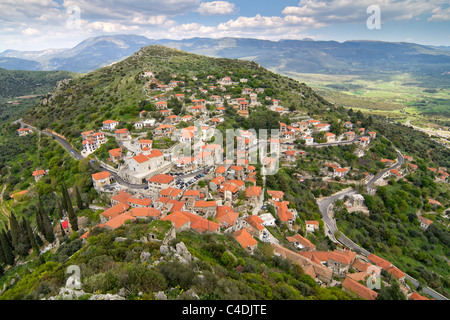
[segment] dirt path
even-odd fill
[[[4,192],[6,188],[6,185],[3,185],[0,197],[0,212],[9,222],[9,217],[10,211],[8,210],[7,209],[4,203],[4,199],[3,198]]]

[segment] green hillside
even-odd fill
[[[61,71],[33,71],[11,70],[0,69],[0,99],[10,99],[21,96],[30,95],[43,95],[53,90],[56,83],[61,80],[74,77],[76,74],[71,72]]]
[[[212,75],[217,79],[227,76],[238,82],[242,78],[247,78],[250,82],[230,88],[230,94],[239,96],[243,87],[256,88],[260,87],[265,89],[265,95],[275,97],[283,102],[283,106],[312,113],[321,112],[329,105],[324,99],[313,92],[308,86],[286,77],[281,76],[266,70],[254,62],[219,58],[210,58],[160,46],[149,46],[142,49],[125,60],[108,67],[99,69],[79,78],[74,79],[48,96],[49,103],[38,105],[24,118],[40,128],[49,128],[71,139],[79,136],[81,132],[91,128],[97,128],[105,119],[119,119],[123,121],[137,120],[142,109],[152,107],[144,101],[149,98],[143,89],[145,83],[140,76],[145,71],[153,71],[160,82],[167,83],[172,80],[184,80],[186,90],[198,92],[198,88],[215,84],[215,80],[207,81],[206,76]],[[182,93],[175,88],[174,93]]]

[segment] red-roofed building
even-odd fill
[[[373,254],[370,254],[368,257],[369,261],[370,261],[379,267],[384,270],[388,270],[392,265],[390,262],[377,256]]]
[[[416,292],[413,292],[408,298],[408,300],[431,300],[421,295]]]
[[[255,249],[256,249],[258,243],[244,228],[240,230],[233,233],[233,236],[239,243],[243,248],[251,252]]]
[[[148,184],[149,190],[158,195],[159,195],[161,190],[166,189],[170,187],[174,187],[175,185],[175,181],[174,177],[169,175],[163,174],[158,174],[148,179]]]
[[[119,203],[126,202],[127,202],[128,198],[132,198],[132,195],[124,191],[120,191],[119,193],[110,198],[111,205],[113,206]]]
[[[109,152],[110,158],[112,162],[117,163],[123,158],[122,155],[122,148],[117,148],[109,150]]]
[[[239,213],[235,212],[234,211],[233,209],[228,206],[218,206],[217,208],[216,219],[218,223],[226,228],[233,227],[236,223],[238,216],[239,218]]]
[[[328,257],[327,266],[332,269],[334,273],[339,274],[344,274],[348,272],[349,268],[352,264],[354,261],[356,257],[356,253],[352,251],[348,250],[341,251],[337,250],[328,253]]]
[[[105,210],[101,213],[100,214],[100,219],[101,223],[105,223],[113,219],[127,211],[130,207],[126,202],[122,202],[115,205]]]
[[[112,230],[116,229],[121,226],[127,221],[131,220],[135,220],[136,218],[131,215],[131,214],[127,212],[119,215],[113,218],[107,222],[103,224],[105,228],[112,229]]]
[[[263,224],[264,222],[259,216],[255,215],[250,215],[242,221],[246,222],[245,226],[246,225],[249,232],[254,236],[261,237],[266,229],[264,225]]]
[[[160,192],[160,196],[168,197],[168,198],[176,200],[179,200],[181,197],[183,190],[181,189],[170,187],[169,188],[161,190]]]
[[[148,198],[136,198],[132,197],[127,199],[127,203],[133,208],[148,207],[152,204],[152,200]]]
[[[38,182],[43,176],[47,174],[48,173],[44,170],[37,170],[32,173],[32,174],[35,180],[35,182]]]
[[[277,201],[279,202],[283,200],[284,193],[283,191],[271,190],[267,190],[267,192],[273,201]]]
[[[119,129],[114,132],[115,133],[115,137],[117,140],[121,140],[128,139],[130,136],[130,134],[127,128],[121,128],[123,129]]]
[[[255,205],[259,203],[262,199],[261,200],[262,192],[262,188],[258,186],[251,186],[245,190],[245,193],[246,197],[250,203],[250,204]]]
[[[216,201],[209,201],[199,200],[194,202],[194,212],[200,216],[207,218],[210,217],[214,218],[216,214],[217,209],[217,205]]]
[[[429,219],[422,216],[418,215],[418,219],[420,226],[423,230],[427,230],[429,226],[433,223],[433,221]]]
[[[105,130],[109,130],[111,131],[115,129],[115,128],[119,123],[118,121],[112,120],[106,120],[104,121],[103,122],[103,129]]]
[[[111,182],[111,175],[109,172],[105,171],[104,172],[100,172],[98,173],[92,174],[92,178],[94,186],[95,189],[98,190],[105,186],[105,185],[109,185]]]
[[[166,221],[171,221],[175,227],[176,231],[185,231],[190,229],[190,227],[191,221],[181,212],[179,210],[168,215],[161,219],[161,220]]]
[[[278,217],[280,221],[288,226],[288,228],[292,228],[292,227],[297,216],[296,212],[288,209],[286,200],[283,202],[273,201],[274,205],[275,205]]]
[[[303,250],[312,251],[316,249],[316,246],[310,242],[310,241],[299,234],[297,234],[293,236],[288,236],[285,238],[297,248],[301,250]]]
[[[28,128],[21,128],[17,130],[17,131],[19,135],[20,136],[24,136],[29,134],[32,133],[32,130]]]
[[[395,266],[391,266],[391,267],[387,269],[387,272],[391,274],[393,278],[401,282],[404,282],[406,274],[402,271],[396,267]]]
[[[220,226],[219,224],[192,213],[185,211],[181,213],[186,216],[190,221],[190,229],[200,233],[209,232],[216,233],[220,231]]]
[[[342,284],[342,288],[351,292],[367,300],[375,300],[378,295],[377,292],[374,291],[370,289],[356,281],[348,277],[347,276]]]
[[[139,219],[140,218],[146,218],[150,217],[156,219],[162,218],[161,217],[161,211],[158,210],[154,208],[144,207],[137,207],[129,210],[132,216]]]
[[[305,222],[306,226],[306,230],[309,232],[313,232],[319,229],[319,221],[312,220],[308,220],[306,221]]]

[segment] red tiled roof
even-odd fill
[[[234,232],[233,237],[239,242],[242,247],[246,249],[251,247],[257,244],[257,242],[245,229],[241,229],[241,230]]]
[[[409,296],[409,300],[429,300],[429,299],[415,292],[414,292]]]
[[[34,171],[32,175],[34,176],[45,175],[46,173],[46,171],[44,170],[38,170]]]
[[[123,225],[126,221],[131,220],[135,220],[136,218],[130,215],[132,214],[128,213],[126,213],[119,215],[109,221],[103,225],[112,229],[115,229]]]
[[[105,171],[102,172],[97,173],[93,174],[92,173],[92,178],[95,180],[101,180],[106,178],[112,175],[109,172]]]
[[[131,207],[125,202],[121,202],[103,211],[100,215],[108,219],[112,219],[118,216],[129,209]]]
[[[190,223],[190,221],[184,214],[179,211],[172,213],[161,219],[161,220],[165,221],[169,221],[173,222],[176,229],[180,228],[181,227],[187,223]]]
[[[229,226],[233,226],[236,222],[238,217],[239,217],[239,213],[233,211],[230,207],[226,206],[218,206],[217,209],[216,218],[219,223],[223,225],[224,224]]]
[[[255,215],[249,215],[245,220],[253,227],[259,231],[265,228],[262,224],[264,222],[259,216]]]
[[[148,216],[154,217],[156,218],[160,216],[161,213],[162,212],[154,208],[142,207],[138,207],[140,208],[132,208],[130,211],[132,216],[135,217],[150,217]]]
[[[114,132],[117,134],[128,133],[128,129],[126,128],[121,128],[123,129],[119,129]]]
[[[262,191],[261,187],[257,186],[251,186],[245,190],[245,193],[246,197],[258,197],[260,196]]]
[[[348,277],[347,276],[342,284],[342,287],[347,289],[351,291],[361,297],[367,300],[375,300],[378,294],[374,291],[361,284],[354,280]]]
[[[283,191],[271,190],[267,190],[267,193],[273,198],[275,198],[282,199],[284,195],[284,192]]]
[[[145,155],[141,153],[141,154],[138,155],[133,157],[134,160],[139,163],[143,163],[149,160],[149,158]]]
[[[115,148],[117,149],[113,149],[109,150],[109,154],[113,157],[120,157],[121,155],[121,153],[122,149],[120,148]]]
[[[191,224],[191,229],[193,229],[199,232],[207,232],[205,231],[213,232],[219,229],[220,225],[214,222],[199,216],[193,213],[184,211],[180,212],[187,217],[190,220]]]
[[[167,184],[174,180],[174,177],[169,175],[163,174],[158,174],[148,179],[149,182],[151,182],[163,184]]]
[[[286,202],[273,201],[277,209],[277,213],[279,218],[282,222],[285,222],[293,219],[293,213],[288,210]]]
[[[184,196],[200,196],[200,191],[196,190],[186,190],[183,195]]]
[[[217,205],[216,202],[217,201],[207,201],[199,200],[195,202],[194,207],[215,207]]]
[[[141,206],[147,207],[151,205],[152,201],[151,199],[145,198],[141,199],[135,198],[128,198],[127,201],[128,204],[135,204]]]
[[[304,247],[308,250],[315,250],[316,246],[313,244],[307,239],[303,237],[299,234],[297,234],[293,236],[286,236],[286,238],[289,242],[293,243],[294,242],[298,242]]]
[[[381,258],[373,254],[370,254],[368,257],[369,261],[370,261],[379,267],[385,270],[389,269],[389,268],[392,264],[388,261]]]
[[[401,279],[405,277],[406,274],[402,271],[396,267],[395,266],[391,266],[387,271],[388,272],[395,276],[397,279]]]
[[[226,168],[223,166],[219,166],[215,171],[215,173],[222,174],[226,172]]]
[[[128,193],[124,191],[120,191],[118,194],[110,198],[110,200],[116,201],[119,202],[126,202],[128,198],[129,198],[133,197]]]
[[[104,123],[102,124],[109,124],[116,123],[119,121],[111,120],[106,120],[102,122]]]
[[[160,191],[160,195],[163,196],[170,197],[174,197],[180,194],[182,191],[181,189],[170,187],[167,188]]]

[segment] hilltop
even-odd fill
[[[197,90],[201,87],[206,88],[210,85],[216,84],[217,79],[227,76],[238,83],[230,92],[235,95],[240,95],[243,87],[257,88],[262,87],[265,91],[265,95],[276,97],[281,100],[286,108],[313,113],[324,110],[331,105],[318,95],[308,86],[292,79],[276,74],[265,69],[255,62],[220,58],[213,58],[189,53],[157,45],[153,45],[143,48],[125,60],[89,73],[84,76],[74,79],[62,85],[50,94],[43,98],[40,104],[33,108],[25,118],[31,123],[40,128],[49,128],[69,138],[78,137],[81,132],[99,125],[102,121],[112,118],[120,118],[126,121],[139,119],[139,113],[151,98],[146,94],[145,87],[146,83],[143,75],[145,71],[153,71],[160,83],[167,83],[171,81],[184,81],[186,89],[184,93],[188,100],[190,96],[189,91]],[[248,83],[239,83],[241,78],[249,79]],[[214,75],[214,80],[208,80],[207,75]],[[174,93],[183,93],[175,88]]]

